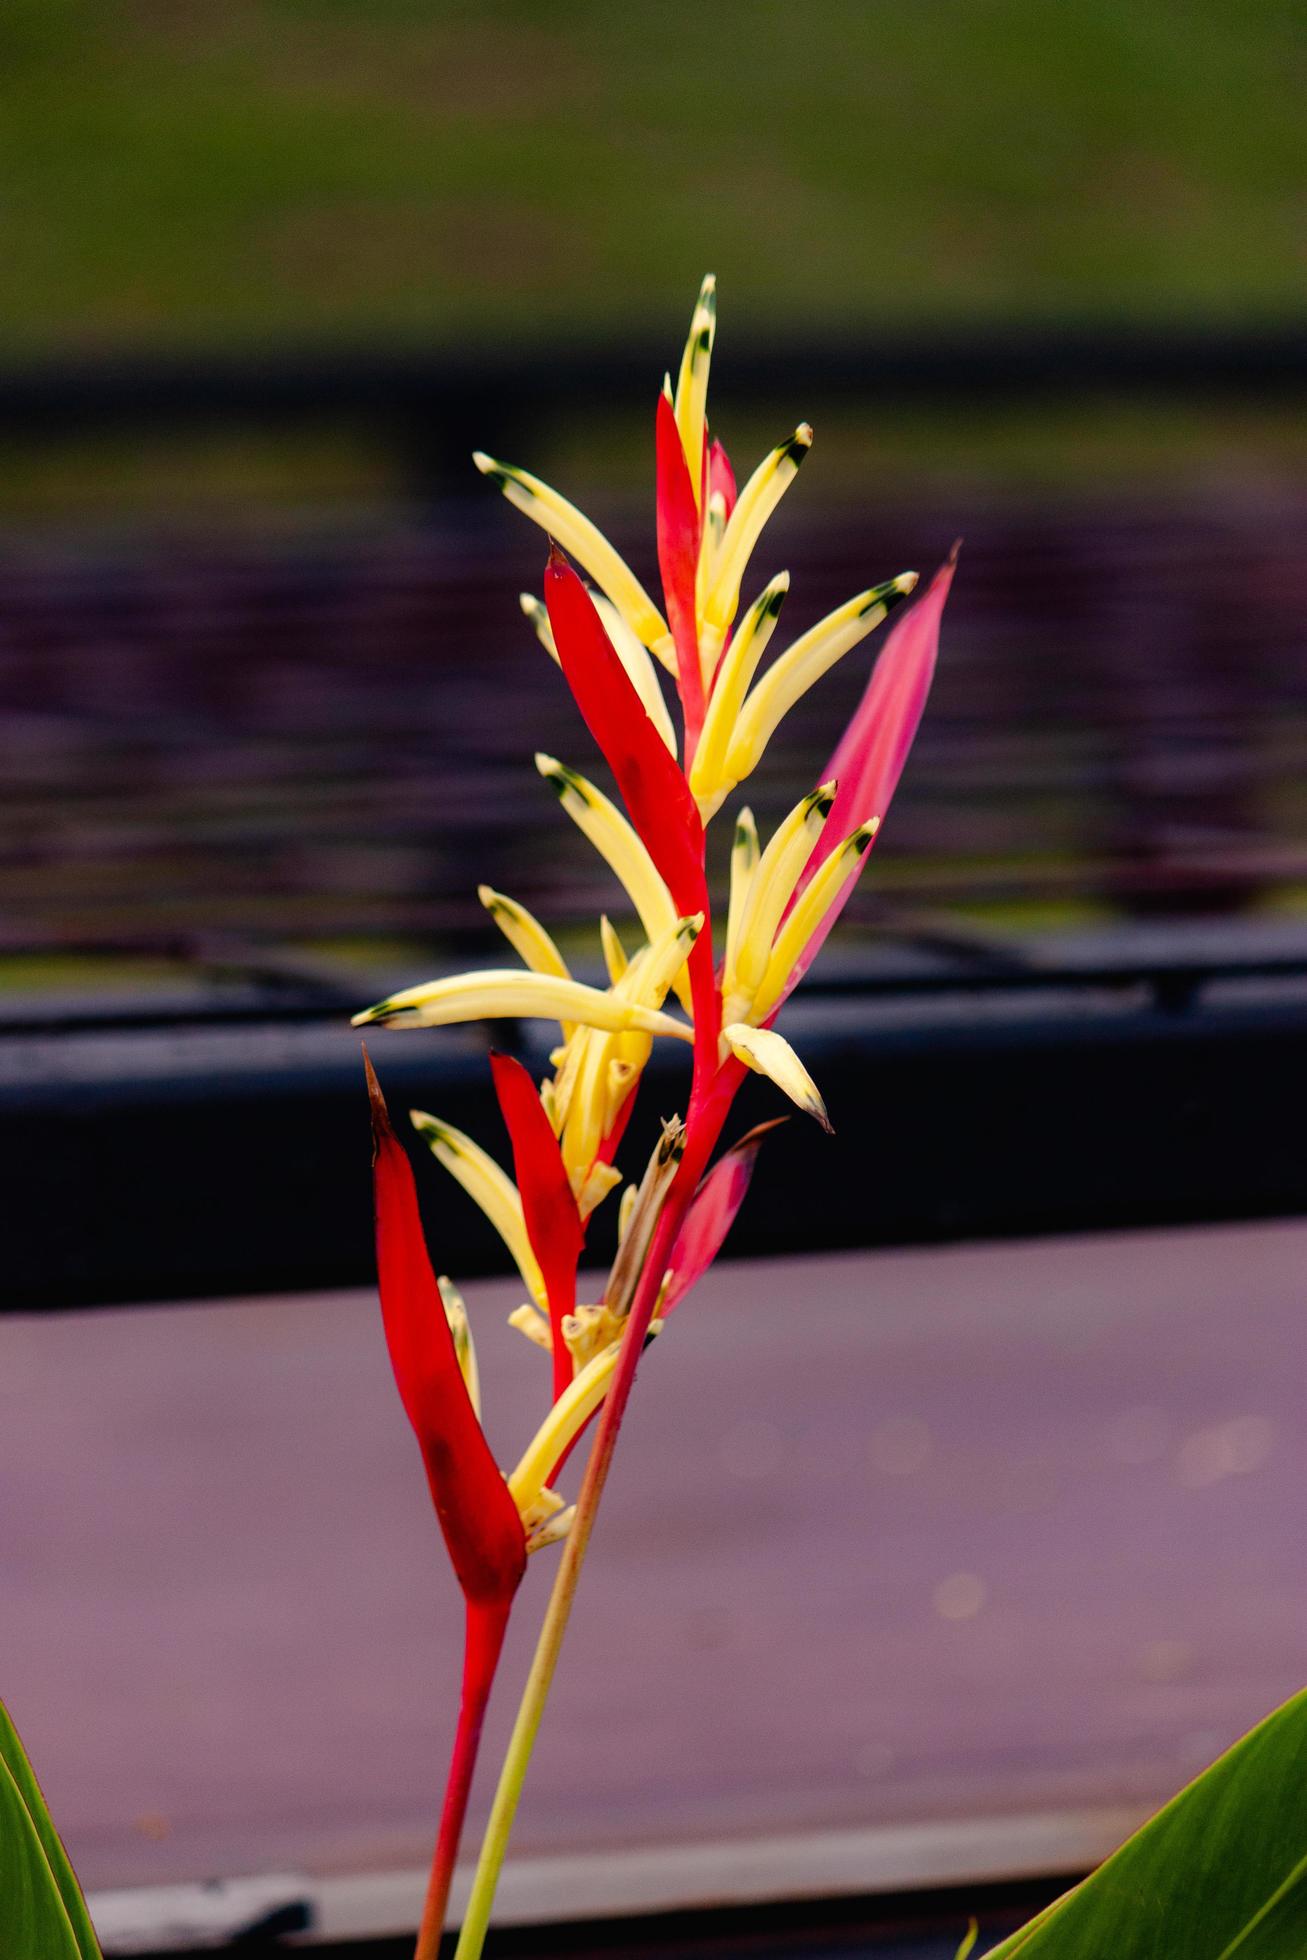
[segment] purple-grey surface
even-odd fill
[[[1303,1680],[1307,1629],[1302,1301],[1307,1222],[721,1266],[646,1358],[519,1821],[518,1849],[538,1852],[1161,1799]],[[85,1883],[98,1887],[297,1867],[326,1872],[420,1865],[427,1855],[456,1692],[459,1604],[388,1370],[373,1298],[347,1294],[0,1321],[0,1563],[5,1601],[0,1679]],[[544,1359],[502,1325],[512,1288],[472,1287],[492,1441],[511,1460],[543,1404]],[[556,1554],[543,1553],[529,1572],[487,1748],[497,1756]]]

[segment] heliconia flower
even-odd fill
[[[554,1396],[559,1397],[572,1378],[572,1363],[562,1336],[562,1321],[576,1309],[576,1271],[584,1244],[584,1229],[554,1132],[529,1073],[518,1060],[496,1051],[491,1056],[491,1068],[501,1113],[509,1134],[527,1234],[542,1273],[553,1340]]]
[[[432,1026],[510,1016],[557,1020],[563,1036],[539,1085],[515,1059],[492,1056],[495,1089],[510,1138],[516,1182],[470,1138],[434,1117],[412,1113],[432,1152],[478,1202],[509,1248],[528,1296],[509,1321],[552,1357],[553,1404],[509,1477],[500,1476],[481,1429],[472,1333],[457,1293],[430,1272],[409,1169],[371,1075],[377,1160],[378,1255],[388,1344],[470,1614],[464,1703],[417,1960],[434,1960],[479,1729],[506,1617],[527,1553],[569,1534],[573,1513],[552,1484],[589,1420],[604,1411],[563,1580],[582,1554],[640,1351],[717,1255],[748,1187],[765,1123],[707,1168],[741,1084],[755,1071],[829,1131],[826,1103],[803,1062],[773,1021],[843,907],[877,834],[927,698],[953,559],[893,630],[824,779],[788,813],[762,848],[751,811],[736,814],[725,930],[715,938],[705,872],[705,828],[734,788],[757,769],[788,710],[914,590],[912,571],[870,586],[773,654],[790,576],[775,573],[741,612],[742,588],[755,548],[813,441],[806,422],[768,454],[738,490],[731,460],[708,424],[707,397],[716,321],[715,280],[702,285],[674,385],[668,375],[655,414],[657,545],[664,613],[595,524],[542,480],[478,452],[476,466],[551,537],[543,600],[522,594],[521,608],[564,677],[614,779],[620,804],[563,762],[538,754],[535,766],[626,893],[640,932],[626,939],[605,915],[598,924],[606,986],[578,981],[548,930],[521,904],[483,885],[478,895],[523,966],[448,977],[397,992],[356,1017],[356,1024]],[[647,1169],[619,1201],[617,1254],[598,1300],[577,1302],[578,1268],[591,1212],[624,1181],[615,1161],[657,1036],[693,1043],[693,1071],[683,1117],[668,1118]],[[459,1949],[479,1953],[487,1912],[483,1884]],[[682,730],[676,728],[659,666],[676,679]],[[690,1021],[665,1011],[673,991]]]
[[[692,1041],[693,1029],[663,1013],[657,1013],[585,984],[532,971],[489,970],[459,975],[407,989],[352,1017],[352,1025],[387,1024],[430,1027],[498,1017],[559,1019],[616,1032],[632,1029]]]
[[[788,1120],[779,1116],[754,1127],[719,1159],[699,1186],[691,1202],[668,1263],[669,1280],[658,1310],[664,1320],[715,1261],[747,1193],[764,1136]]]
[[[486,1440],[461,1371],[453,1335],[426,1248],[411,1165],[392,1128],[380,1086],[364,1054],[373,1125],[377,1263],[385,1334],[400,1398],[420,1446],[435,1509],[460,1586],[469,1602],[488,1604],[510,1601],[524,1573],[526,1556],[524,1527]]]
[[[723,1026],[722,1040],[749,1069],[766,1076],[803,1111],[812,1116],[829,1135],[833,1132],[824,1101],[811,1077],[788,1041],[773,1029],[741,1023]]]

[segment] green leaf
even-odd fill
[[[1278,1710],[1186,1788],[1080,1885],[988,1954],[990,1960],[1154,1960],[1302,1960],[1307,1953],[1307,1694],[1306,1690]]]
[[[17,1784],[6,1763],[0,1761],[0,1899],[3,1903],[3,1915],[0,1919],[0,1960],[80,1960],[78,1943],[35,1826]]]
[[[0,1898],[4,1903],[3,1921],[0,1925],[0,1960],[90,1960],[101,1960],[100,1950],[78,1882],[53,1824],[32,1768],[5,1705],[0,1701]]]

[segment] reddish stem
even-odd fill
[[[458,1853],[488,1703],[507,1627],[512,1597],[488,1603],[467,1601],[462,1693],[445,1794],[414,1960],[437,1960],[454,1869]]]

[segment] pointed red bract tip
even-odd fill
[[[412,1167],[393,1130],[382,1093],[365,1052],[374,1141],[374,1191],[378,1279],[385,1336],[400,1397],[421,1448],[433,1502],[458,1581],[468,1601],[487,1603],[512,1598],[525,1568],[525,1538],[520,1518],[470,1402],[423,1234]]]
[[[727,1151],[705,1177],[691,1202],[668,1263],[673,1276],[659,1313],[665,1318],[711,1266],[721,1248],[747,1192],[764,1135],[790,1119],[781,1116],[756,1126]]]
[[[961,540],[957,540],[928,586],[891,629],[862,697],[823,775],[839,781],[835,801],[799,884],[802,889],[819,865],[859,827],[883,818],[896,788],[924,711],[936,667],[942,615],[955,571]],[[768,1025],[810,966],[857,883],[860,865],[806,947],[769,1019]]]
[[[492,1051],[490,1061],[499,1108],[509,1135],[527,1235],[544,1279],[553,1343],[555,1400],[565,1390],[573,1376],[572,1358],[562,1337],[562,1319],[576,1310],[576,1272],[586,1236],[558,1142],[530,1074],[520,1061],[502,1052]]]

